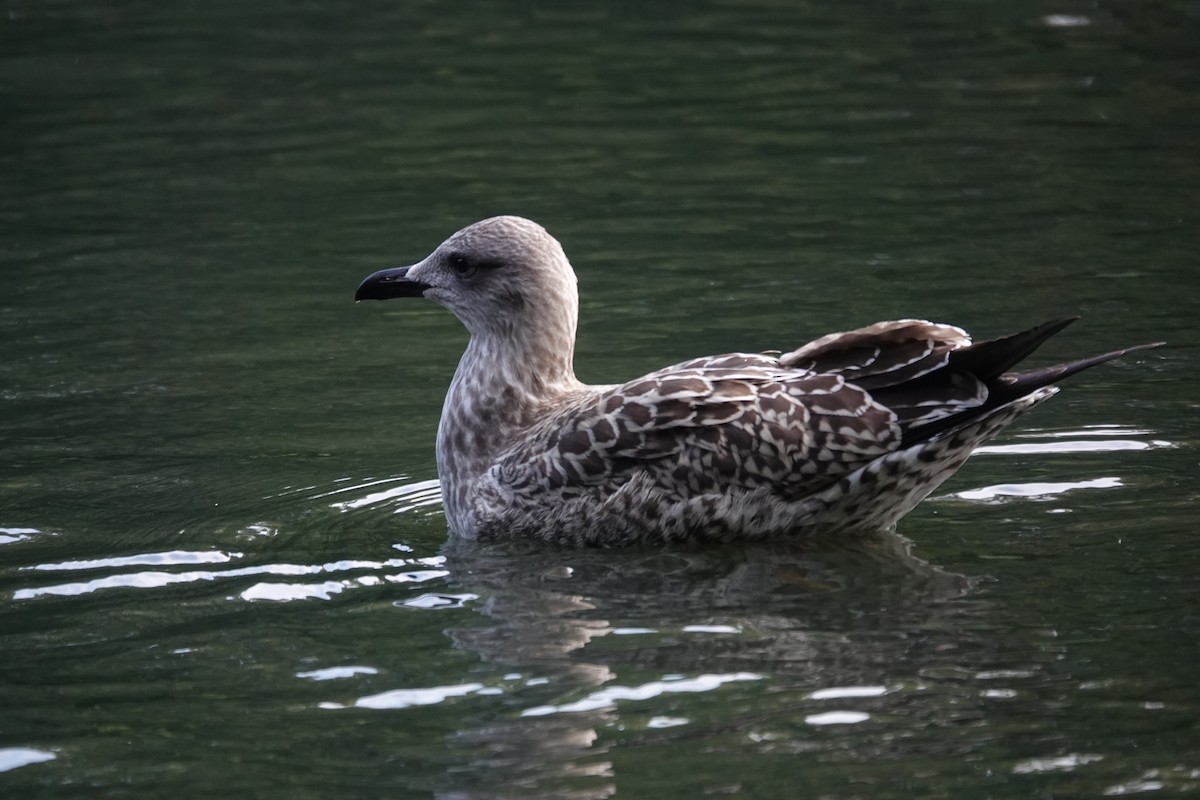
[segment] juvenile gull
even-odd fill
[[[590,386],[577,380],[572,367],[578,308],[576,277],[558,241],[538,224],[518,216],[486,218],[457,232],[417,265],[377,271],[360,283],[355,300],[424,296],[446,306],[471,334],[447,394],[437,434],[436,457],[450,532],[468,538],[536,537],[563,543],[608,545],[710,539],[720,540],[877,530],[893,524],[962,465],[973,450],[1023,413],[1059,391],[1052,382],[1151,344],[1021,373],[1008,371],[1074,319],[1056,320],[1012,336],[975,344],[959,327],[913,319],[881,322],[860,329],[827,335],[782,355],[735,353],[691,359],[619,385]]]

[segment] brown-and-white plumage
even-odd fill
[[[1073,320],[1058,320],[1010,337],[974,344],[961,328],[919,320],[892,321],[825,336],[781,356],[737,353],[699,358],[674,365],[621,385],[595,386],[580,383],[572,369],[578,305],[575,275],[558,241],[533,221],[505,215],[461,229],[415,266],[378,271],[362,281],[355,298],[427,297],[451,309],[471,335],[447,394],[437,435],[437,463],[450,531],[474,538],[529,536],[560,542],[604,545],[877,530],[895,522],[962,465],[973,450],[1030,408],[1059,391],[1051,383],[1080,370],[1153,344],[1028,372],[1010,373],[1015,364]]]

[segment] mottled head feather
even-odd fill
[[[497,216],[473,224],[455,233],[409,271],[409,278],[430,285],[425,295],[450,309],[474,336],[513,338],[552,337],[559,341],[568,334],[573,342],[578,304],[576,277],[559,242],[537,223],[517,216]]]

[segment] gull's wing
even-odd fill
[[[872,399],[867,391],[835,373],[819,373],[782,365],[777,357],[734,354],[687,361],[604,391],[544,421],[534,434],[500,460],[498,477],[513,488],[564,492],[602,485],[617,486],[636,473],[648,473],[660,487],[679,496],[767,486],[788,497],[798,498],[825,486],[838,477],[898,447],[902,434],[895,414]]]
[[[976,344],[959,328],[917,320],[900,320],[825,336],[782,356],[733,354],[689,360],[583,398],[549,418],[498,462],[500,480],[517,489],[571,493],[600,485],[617,486],[636,473],[648,473],[661,488],[684,496],[742,488],[769,487],[790,500],[821,490],[838,478],[886,454],[939,435],[1052,381],[1023,381],[1006,371],[1072,320],[1059,320],[1009,337]]]

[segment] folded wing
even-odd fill
[[[511,486],[556,490],[570,496],[646,473],[665,491],[685,498],[700,493],[769,487],[785,499],[797,499],[821,490],[840,477],[888,453],[940,436],[1068,374],[1127,351],[1026,373],[1010,373],[1009,369],[1073,320],[1064,318],[1008,337],[975,344],[961,328],[918,320],[890,321],[823,337],[783,355],[731,354],[695,359],[668,367],[607,391],[545,420],[537,434],[500,461],[501,478]]]

